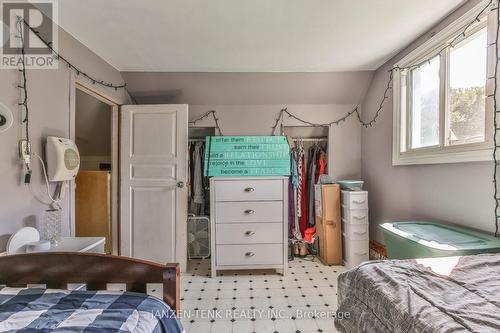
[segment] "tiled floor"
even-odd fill
[[[332,317],[337,307],[337,275],[346,269],[341,266],[324,266],[318,261],[296,259],[289,263],[290,269],[285,277],[272,272],[245,271],[239,272],[223,272],[213,279],[209,277],[210,260],[191,261],[188,266],[188,272],[181,275],[181,295],[182,321],[188,333],[204,332],[223,333],[255,333],[328,332],[336,332]]]

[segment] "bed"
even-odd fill
[[[131,258],[85,253],[38,253],[0,257],[0,331],[21,332],[41,331],[72,332],[156,332],[180,333],[185,332],[177,317],[179,313],[179,264],[161,265]]]
[[[500,332],[500,254],[484,254],[470,256],[404,260],[370,261],[338,276],[338,315],[334,325],[341,332]]]

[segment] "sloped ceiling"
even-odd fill
[[[244,0],[65,0],[59,2],[59,25],[120,71],[187,72],[320,72],[373,70],[377,68],[403,47],[435,24],[465,1],[460,0]]]

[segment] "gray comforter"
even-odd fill
[[[338,311],[343,313],[343,318],[335,321],[336,328],[342,332],[495,332],[500,332],[500,254],[409,260],[393,260],[368,262],[338,276]]]

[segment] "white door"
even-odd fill
[[[120,241],[121,255],[148,260],[160,263],[177,262],[181,264],[181,270],[185,271],[187,242],[186,233],[187,208],[186,165],[187,161],[188,111],[187,105],[126,105],[121,108],[121,203]]]

